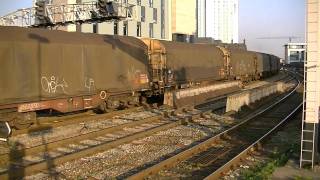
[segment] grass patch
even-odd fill
[[[292,154],[298,150],[299,150],[299,144],[295,144],[290,147],[290,148],[283,152],[274,151],[270,156],[270,160],[266,161],[268,162],[261,163],[254,167],[244,171],[241,174],[241,179],[256,180],[265,180],[270,179],[270,177],[276,168],[279,167],[284,166],[287,162]],[[301,180],[299,179],[298,179],[296,180]]]
[[[293,179],[295,180],[312,180],[312,178],[302,177],[303,176],[298,176]]]

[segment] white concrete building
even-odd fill
[[[66,27],[61,27],[57,29],[71,31],[78,31],[86,33],[111,34],[110,35],[118,34],[116,35],[122,35],[151,38],[171,40],[171,20],[169,14],[171,14],[171,0],[113,0],[124,4],[127,3],[134,6],[133,7],[134,16],[130,19],[118,21],[110,21],[101,23],[76,25],[69,25]],[[96,0],[50,0],[47,2],[54,4],[66,4],[85,3],[94,1]]]
[[[196,7],[197,13],[197,36],[200,37],[206,37],[206,0],[197,0],[197,9]]]
[[[126,20],[117,22],[115,21],[100,23],[96,25],[94,24],[83,24],[81,28],[81,32],[95,32],[99,34],[112,34],[125,35],[139,37],[144,37],[160,39],[170,39],[169,29],[168,16],[169,11],[168,10],[168,1],[150,0],[127,0],[127,2],[135,6],[135,17],[132,18],[132,20]],[[122,0],[123,4],[126,0]]]
[[[197,22],[196,13],[196,0],[171,0],[171,24],[172,40],[175,41],[191,42],[196,34],[196,26]]]
[[[320,140],[319,128],[320,112],[320,46],[320,0],[307,0],[306,3],[306,27],[306,31],[307,39],[306,37],[307,47],[307,59],[304,64],[304,99],[302,117],[301,145],[300,162],[300,168],[305,167],[310,167],[313,169],[315,164],[320,161]]]
[[[225,43],[232,43],[230,42],[238,43],[238,18],[239,0],[197,0],[197,16],[198,21],[197,26],[198,37],[210,37],[216,40],[221,40]]]
[[[297,63],[304,63],[306,59],[306,50],[307,46],[306,43],[289,43],[285,45],[285,62],[286,64]]]

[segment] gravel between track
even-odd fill
[[[149,111],[142,111],[140,112],[129,113],[113,117],[112,119],[98,120],[99,121],[93,120],[88,122],[73,124],[42,131],[29,133],[30,134],[23,134],[15,136],[10,138],[10,143],[18,142],[26,148],[39,145],[46,143],[55,141],[76,136],[82,134],[88,133],[102,129],[111,127],[127,123],[141,119],[157,115]]]
[[[192,124],[185,126],[182,125],[175,128],[160,132],[148,137],[134,141],[128,144],[122,145],[104,152],[96,154],[92,156],[81,158],[81,159],[69,162],[57,167],[56,170],[58,172],[59,178],[66,179],[86,179],[92,177],[92,178],[101,179],[120,177],[125,177],[127,172],[128,172],[152,162],[158,161],[161,157],[182,149],[191,144],[217,132],[222,128],[217,125],[221,123],[221,121],[200,119],[196,122],[201,124],[216,125],[216,128],[208,128],[204,126]],[[29,179],[45,179],[49,178],[48,174],[40,173],[26,178]]]

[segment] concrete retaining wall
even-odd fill
[[[276,83],[277,84],[267,85],[253,89],[247,90],[243,92],[236,94],[228,96],[227,100],[226,111],[226,112],[233,111],[237,111],[241,110],[241,107],[245,105],[248,105],[257,101],[263,98],[276,93],[279,92],[284,92],[286,88],[286,84],[285,84],[282,82],[278,82]]]
[[[164,104],[178,108],[186,106],[195,106],[210,100],[210,99],[229,93],[234,92],[240,89],[240,83],[237,81],[233,81],[231,82],[217,83],[212,85],[197,87],[184,89],[180,89],[176,91],[172,92],[166,92],[164,98]]]

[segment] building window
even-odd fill
[[[165,6],[165,2],[162,0],[161,1],[161,17],[160,21],[161,25],[161,38],[164,39],[165,39],[166,35],[165,34],[165,8],[164,10]]]
[[[145,7],[143,6],[141,6],[141,22],[145,22]]]
[[[149,0],[149,7],[153,7],[153,0]]]
[[[97,33],[97,23],[93,23],[93,33]]]
[[[128,22],[126,21],[124,22],[123,23],[123,35],[126,36],[128,35]]]
[[[156,24],[157,22],[157,9],[155,7],[153,10],[153,19]]]
[[[76,32],[81,32],[81,24],[76,24]]]
[[[149,23],[149,36],[150,38],[154,38],[154,34],[153,23]]]
[[[141,0],[137,0],[137,5],[141,6]]]
[[[141,23],[139,21],[137,24],[137,37],[141,37]]]
[[[114,35],[118,35],[118,22],[114,22]]]
[[[299,56],[300,52],[298,51],[291,51],[290,56],[290,60],[293,61],[299,61]]]
[[[301,57],[300,61],[303,62],[305,61],[305,51],[302,51],[301,53]]]

